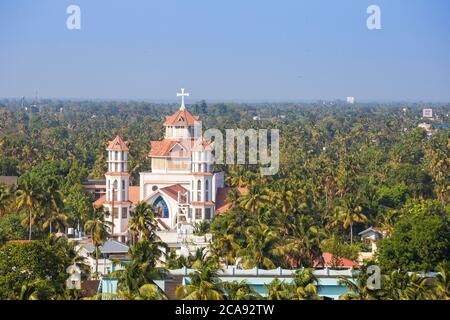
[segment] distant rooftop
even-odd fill
[[[128,246],[122,243],[115,240],[107,240],[100,248],[101,253],[107,253],[105,254],[112,253],[127,253],[129,248]],[[92,253],[94,250],[94,246],[92,243],[88,243],[84,245],[84,246],[89,253]]]
[[[83,185],[105,185],[106,187],[106,180],[104,179],[89,179],[84,181],[83,180]]]
[[[16,176],[0,176],[0,183],[2,183],[11,186],[9,185],[13,185],[17,183],[18,177]]]

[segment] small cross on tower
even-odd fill
[[[185,92],[187,93],[183,92],[186,90],[183,88],[181,88],[181,93],[177,93],[177,97],[180,97],[181,95],[181,105],[180,110],[185,110],[184,98],[185,96],[189,96],[189,93]]]

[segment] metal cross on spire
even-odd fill
[[[181,105],[180,110],[185,110],[184,98],[185,96],[189,96],[189,93],[185,92],[187,93],[183,92],[186,90],[183,88],[181,88],[181,93],[177,93],[177,97],[180,97],[181,95]]]

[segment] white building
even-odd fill
[[[423,118],[433,118],[433,110],[429,108],[425,109],[423,109]]]
[[[346,100],[347,103],[350,104],[354,104],[355,102],[355,98],[353,97],[347,97]]]
[[[151,159],[151,171],[140,173],[140,186],[129,186],[128,155],[129,147],[118,134],[109,144],[107,148],[108,156],[108,171],[105,175],[106,179],[106,193],[96,201],[95,205],[103,205],[108,212],[115,212],[108,217],[113,223],[112,238],[124,242],[128,239],[128,224],[130,216],[130,211],[139,201],[144,201],[153,206],[160,230],[160,238],[171,246],[180,248],[190,242],[194,242],[201,246],[206,246],[208,240],[203,237],[194,237],[192,233],[194,224],[207,220],[213,219],[216,214],[224,211],[229,207],[225,200],[227,191],[224,187],[224,172],[215,172],[213,164],[214,160],[211,143],[203,138],[199,128],[198,117],[191,114],[184,105],[184,97],[189,95],[182,90],[182,101],[179,110],[174,114],[165,118],[165,138],[159,141],[151,141],[151,149],[148,155]]]

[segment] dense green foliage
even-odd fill
[[[396,223],[391,237],[381,240],[378,260],[381,267],[385,270],[393,270],[400,269],[404,271],[419,270],[427,271],[434,270],[438,264],[450,256],[450,212],[439,212],[439,206],[431,201],[423,201],[407,209],[407,214]]]
[[[448,130],[435,130],[431,136],[419,126],[422,104],[370,104],[352,105],[319,103],[301,104],[208,104],[201,102],[187,107],[201,117],[204,128],[280,129],[280,171],[274,176],[260,176],[258,165],[220,166],[216,169],[224,170],[227,186],[247,189],[241,195],[232,188],[229,194],[232,209],[209,224],[197,225],[197,234],[212,233],[211,255],[215,263],[237,264],[247,268],[283,268],[314,267],[325,251],[330,252],[337,258],[355,259],[364,246],[356,234],[369,226],[374,226],[387,236],[379,245],[378,259],[386,276],[398,269],[405,271],[435,271],[445,260],[449,260],[450,139]],[[106,170],[106,143],[118,132],[130,144],[131,183],[137,185],[139,172],[151,169],[147,157],[151,141],[163,138],[162,118],[176,111],[177,105],[127,101],[68,101],[46,100],[40,113],[21,110],[19,100],[1,100],[0,105],[0,175],[20,175],[19,184],[12,189],[0,185],[0,243],[21,238],[41,239],[66,227],[83,226],[98,246],[107,238],[108,225],[92,207],[92,200],[80,184],[87,178],[103,178]],[[132,245],[139,246],[138,238],[145,237],[149,247],[138,251],[154,259],[160,258],[155,252],[154,217],[149,209],[142,205],[133,213],[130,231],[134,234]],[[228,294],[240,296],[253,296],[244,283],[207,293],[193,288],[179,292],[183,296],[209,295],[222,298]],[[130,298],[159,297],[155,287],[144,287],[142,294],[136,293],[144,286],[153,284],[146,280],[124,286],[123,291]],[[194,266],[204,268],[206,259],[204,252],[198,252],[195,256],[177,259],[171,254],[166,261],[169,267]],[[427,105],[433,107],[437,123],[449,123],[449,105]],[[200,290],[206,290],[215,280],[212,272],[197,275]],[[275,298],[288,290],[276,282],[271,288]],[[134,275],[142,266],[140,260],[127,271]],[[154,266],[145,274],[138,275],[143,279],[153,279]],[[312,295],[313,291],[309,290],[300,294]],[[259,115],[262,120],[254,121],[254,115]]]
[[[0,248],[0,299],[53,299],[63,297],[65,292],[65,282],[68,276],[66,272],[66,268],[73,263],[77,261],[76,252],[73,246],[62,238],[60,239],[48,238],[50,239],[34,241],[27,243],[10,243]]]

